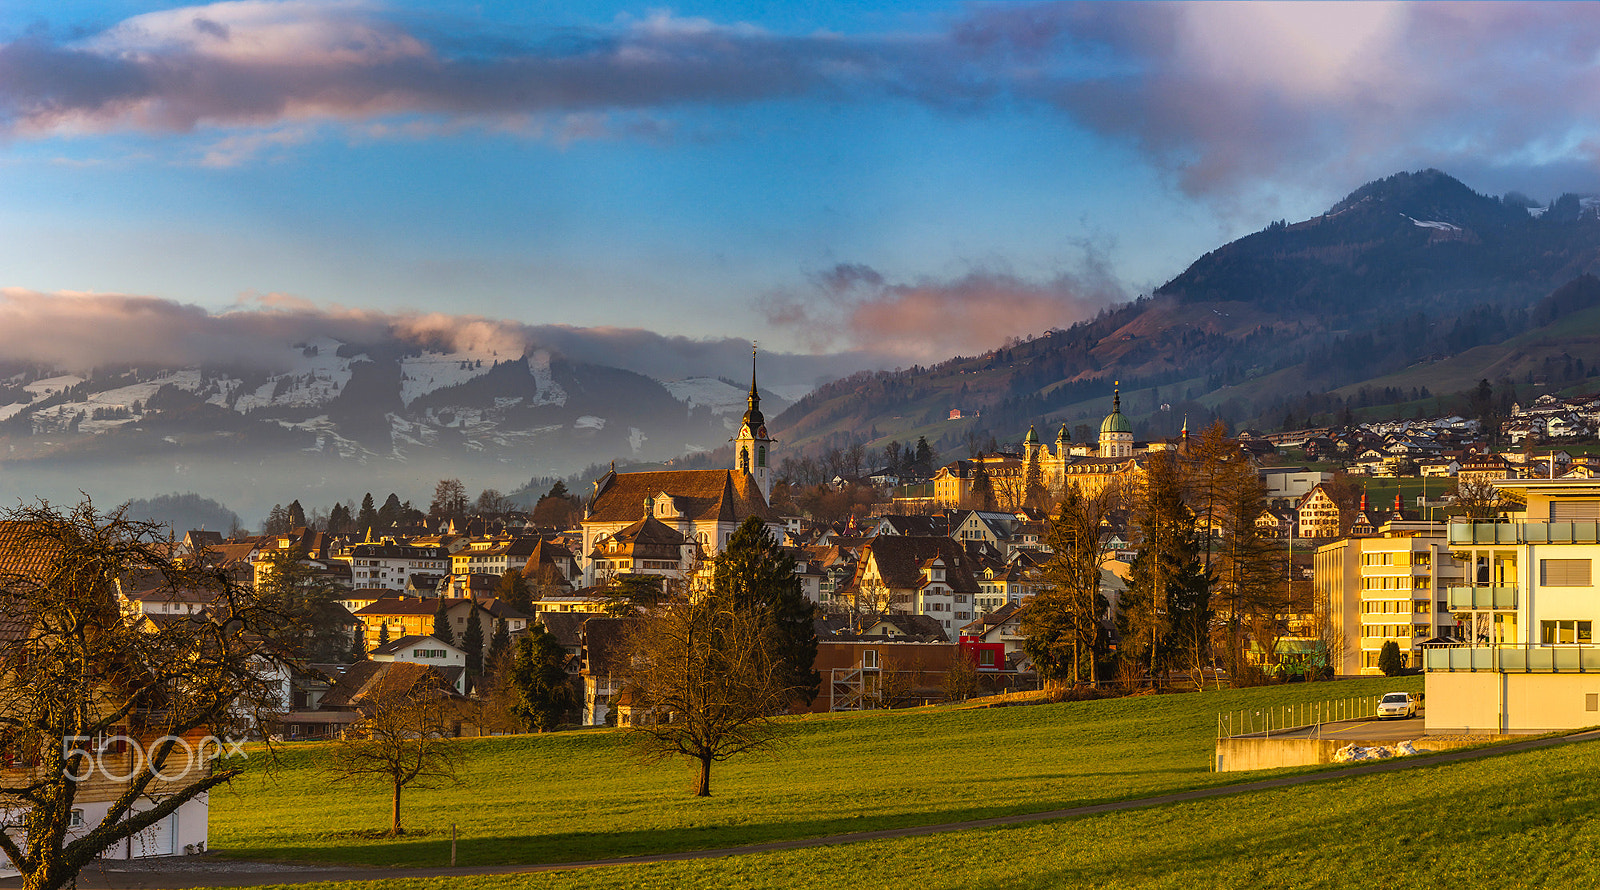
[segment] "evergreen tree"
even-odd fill
[[[347,507],[341,503],[335,503],[329,513],[327,524],[327,530],[330,534],[339,535],[349,534],[352,528],[353,520]]]
[[[1378,659],[1378,667],[1386,677],[1396,676],[1404,670],[1404,659],[1400,651],[1398,643],[1393,640],[1387,640],[1381,648]]]
[[[287,519],[290,530],[305,528],[307,524],[305,510],[296,498],[287,508]]]
[[[287,512],[281,504],[275,504],[268,516],[263,527],[263,535],[278,535],[286,533],[289,529]]]
[[[554,636],[537,622],[518,640],[509,680],[517,699],[510,710],[529,729],[536,732],[553,731],[575,704],[565,668],[567,655]]]
[[[764,610],[766,626],[772,638],[773,652],[783,665],[783,684],[792,690],[794,700],[809,704],[820,690],[821,675],[814,669],[817,645],[814,623],[815,606],[804,595],[799,578],[794,574],[795,559],[778,544],[759,517],[750,517],[736,530],[713,564],[711,596],[735,610],[756,607]]]
[[[497,619],[494,632],[491,638],[486,662],[491,672],[499,668],[501,660],[510,650],[511,642],[508,625],[505,618]]]
[[[934,454],[925,437],[919,436],[915,451],[915,464],[916,472],[923,477],[927,477],[933,475]]]
[[[387,621],[381,621],[379,633],[377,641],[377,647],[382,648],[391,642],[389,635],[388,625]]]
[[[373,497],[369,491],[364,497],[354,521],[354,530],[355,534],[364,538],[369,531],[379,524],[378,512],[374,505]]]
[[[496,589],[495,597],[517,611],[527,614],[532,612],[532,590],[521,570],[512,568],[505,571]]]
[[[1041,463],[1039,457],[1039,452],[1036,448],[1030,452],[1026,465],[1023,483],[1023,498],[1024,506],[1033,509],[1045,509],[1048,505],[1049,497],[1044,485]]]
[[[406,510],[396,494],[391,493],[377,513],[376,528],[381,531],[385,531],[403,520]]]
[[[1136,512],[1142,548],[1130,567],[1127,588],[1119,602],[1117,619],[1122,650],[1151,672],[1153,682],[1165,669],[1199,667],[1186,662],[1203,660],[1210,621],[1209,589],[1210,579],[1199,559],[1200,547],[1193,514],[1184,502],[1175,462],[1164,452],[1152,455]]]
[[[434,616],[432,636],[441,641],[454,645],[455,641],[453,631],[450,624],[448,614],[448,603],[446,597],[440,596]]]
[[[997,510],[998,502],[993,483],[986,471],[982,469],[977,469],[970,495],[972,509],[989,512]]]
[[[461,647],[466,651],[466,671],[469,676],[477,676],[483,674],[484,632],[478,609],[471,599],[474,607],[469,611],[465,629],[462,638]]]

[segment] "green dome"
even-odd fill
[[[1024,440],[1024,444],[1038,444],[1039,440],[1035,428],[1030,424],[1030,428]]]
[[[1131,426],[1120,410],[1120,390],[1114,390],[1113,410],[1103,421],[1100,430],[1101,434],[1118,433],[1132,434]]]

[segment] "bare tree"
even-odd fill
[[[1494,485],[1492,481],[1479,477],[1471,477],[1457,482],[1456,504],[1461,514],[1472,519],[1487,519],[1496,517],[1504,505],[1501,490]]]
[[[450,735],[448,715],[448,693],[436,685],[423,682],[409,688],[399,688],[397,683],[364,700],[359,707],[365,716],[345,732],[329,768],[335,781],[384,782],[392,789],[390,837],[404,834],[400,816],[402,792],[406,787],[426,787],[437,781],[455,781],[455,767],[460,757],[459,745]]]
[[[499,516],[512,512],[516,507],[513,501],[498,490],[490,487],[482,491],[476,502],[475,511],[479,515],[492,517]]]
[[[465,487],[459,478],[443,479],[438,483],[429,508],[429,514],[432,518],[459,521],[465,518],[470,503]]]
[[[241,767],[218,765],[215,756],[239,722],[257,718],[279,705],[268,677],[278,659],[274,643],[293,629],[220,571],[172,561],[160,526],[128,519],[121,510],[102,515],[86,500],[67,513],[44,502],[7,511],[0,532],[0,732],[17,765],[0,772],[0,793],[7,805],[0,822],[0,848],[21,873],[25,888],[57,888],[74,882],[81,868],[118,844],[166,819],[184,804],[239,773]],[[152,589],[206,597],[210,615],[140,627],[122,617],[117,598],[118,583],[142,583]],[[74,813],[101,812],[105,814],[81,829],[71,826]],[[94,773],[125,778],[90,781]]]
[[[786,711],[795,692],[782,681],[786,671],[761,608],[735,608],[710,596],[697,602],[673,602],[638,624],[630,636],[624,689],[636,714],[628,729],[634,733],[638,754],[651,762],[681,755],[696,760],[699,766],[695,796],[710,796],[711,764],[742,753],[769,747],[773,738],[773,716]]]

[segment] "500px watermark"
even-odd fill
[[[207,768],[215,760],[237,757],[248,758],[244,739],[224,739],[209,735],[194,743],[177,735],[166,735],[143,743],[131,737],[121,734],[97,739],[85,736],[63,736],[63,777],[75,782],[89,781],[97,772],[111,782],[126,782],[139,774],[149,763],[153,777],[162,781],[181,781],[196,769]],[[156,756],[162,757],[159,766],[155,761]],[[120,763],[126,754],[126,764]],[[126,772],[113,772],[125,768]]]

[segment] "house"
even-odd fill
[[[640,619],[593,617],[583,623],[581,633],[581,671],[584,687],[581,723],[587,726],[600,726],[615,722],[615,716],[612,712],[613,699],[623,688],[627,635]]]
[[[818,650],[814,665],[822,680],[818,695],[809,706],[810,712],[850,711],[943,700],[943,677],[960,653],[958,645],[943,637],[943,628],[904,621],[906,616],[884,616],[884,620],[868,621],[862,631],[856,631],[835,619],[817,619]],[[928,633],[899,633],[906,628],[914,630],[920,625]]]
[[[980,590],[973,573],[973,563],[958,543],[948,538],[923,538],[881,535],[862,546],[856,578],[851,582],[860,589],[866,601],[886,606],[889,612],[908,615],[928,615],[938,620],[948,639],[954,639],[957,629],[975,617],[976,598]]]
[[[434,620],[441,600],[435,597],[421,598],[402,595],[382,598],[355,612],[354,617],[364,625],[366,647],[369,652],[378,647],[385,627],[390,642],[406,636],[428,636],[434,634]],[[457,641],[463,641],[468,618],[474,615],[479,622],[485,643],[490,640],[494,632],[495,613],[480,601],[463,598],[445,598],[444,603],[453,638]]]
[[[286,712],[280,719],[279,732],[285,740],[304,740],[337,738],[349,727],[367,715],[375,701],[390,695],[432,693],[453,698],[457,697],[454,682],[436,667],[419,662],[368,660],[353,664],[343,669],[313,707]]]
[[[466,651],[430,635],[409,635],[377,648],[368,654],[369,660],[376,662],[401,662],[427,665],[436,669],[459,695],[466,695]]]
[[[652,499],[646,498],[643,517],[638,521],[597,540],[593,551],[588,554],[589,577],[594,585],[606,585],[613,577],[646,575],[673,581],[683,581],[694,568],[697,548],[683,534],[655,518]]]
[[[1466,584],[1450,589],[1449,604],[1471,630],[1465,643],[1424,647],[1428,707],[1425,715],[1429,733],[1539,733],[1600,724],[1600,687],[1593,678],[1600,669],[1600,650],[1595,647],[1594,626],[1600,619],[1600,588],[1595,585],[1594,562],[1600,555],[1600,484],[1588,479],[1526,479],[1497,481],[1495,487],[1521,499],[1522,508],[1495,520],[1451,522],[1447,529],[1451,549],[1465,558],[1469,573]]]
[[[1009,603],[995,611],[981,616],[962,628],[960,634],[963,643],[970,640],[987,645],[1000,646],[1001,658],[997,664],[985,665],[980,659],[977,664],[980,670],[987,668],[1001,670],[1005,668],[1007,657],[1021,651],[1025,637],[1020,626],[1027,607]]]
[[[351,567],[351,587],[356,590],[381,590],[402,591],[411,586],[412,576],[420,574],[436,577],[449,571],[450,555],[443,547],[416,547],[400,543],[391,538],[377,543],[357,543],[339,549],[335,557]]]
[[[1296,505],[1296,512],[1299,538],[1337,538],[1342,532],[1340,506],[1326,483],[1317,483]]]

